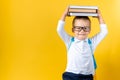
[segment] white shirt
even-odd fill
[[[61,20],[58,22],[57,31],[58,33],[61,38],[64,42],[68,51],[67,50],[67,66],[65,71],[67,72],[71,72],[77,74],[93,74],[94,76],[94,66],[92,57],[92,53],[90,47],[90,45],[88,43],[88,38],[87,38],[84,40],[78,40],[75,36],[74,41],[74,43],[73,41],[69,49],[69,51],[68,49],[72,36],[71,36],[64,31],[64,28],[65,22]],[[92,47],[93,51],[94,52],[97,45],[101,42],[108,32],[107,29],[106,24],[100,24],[100,32],[91,38],[90,39],[92,43]]]

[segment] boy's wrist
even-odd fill
[[[69,5],[64,12],[61,18],[61,20],[65,21],[65,19],[68,15],[68,13]]]
[[[105,23],[103,18],[101,14],[99,14],[98,19],[100,24],[104,24]]]
[[[99,20],[100,25],[101,24],[105,24],[104,20],[102,20],[104,19],[100,17],[98,18]]]
[[[62,21],[65,21],[66,17],[67,16],[63,14],[61,18]]]

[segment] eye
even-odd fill
[[[76,29],[81,29],[81,27],[77,26],[73,27]]]
[[[90,27],[83,27],[86,29],[90,29]]]
[[[77,29],[81,29],[79,26]]]
[[[84,29],[87,29],[87,27],[84,27]]]

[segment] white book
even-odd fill
[[[96,13],[69,13],[70,16],[98,16],[98,14]]]
[[[96,6],[76,6],[72,5],[68,7],[71,8],[77,8],[90,9],[98,9],[98,7]]]

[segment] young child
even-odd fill
[[[93,53],[96,47],[103,39],[106,35],[108,31],[107,30],[106,24],[105,23],[101,15],[99,9],[98,12],[98,18],[97,16],[100,26],[100,32],[96,34],[96,35],[91,38],[88,38],[88,34],[90,33],[91,29],[91,23],[90,19],[86,16],[76,16],[73,20],[72,27],[73,25],[72,30],[73,34],[74,32],[74,36],[75,37],[71,36],[64,31],[65,19],[68,15],[67,16],[68,12],[68,8],[70,7],[67,7],[58,23],[57,30],[58,33],[61,38],[64,42],[66,46],[67,50],[67,66],[65,71],[62,76],[63,80],[93,80],[93,76],[95,72],[94,69],[94,63],[92,55],[93,54],[90,48],[90,46],[88,42],[88,40],[90,40],[92,44],[92,47]],[[71,41],[72,39],[72,43]]]

